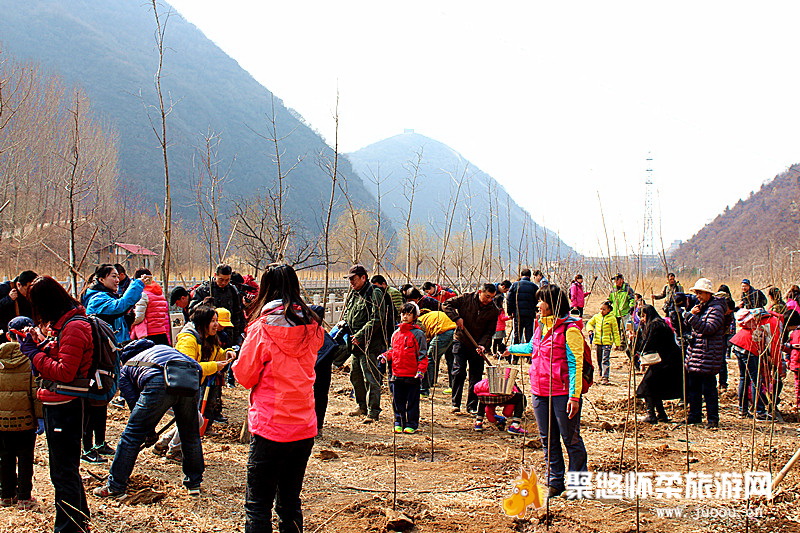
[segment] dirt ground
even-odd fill
[[[397,491],[396,508],[414,519],[415,531],[426,532],[666,532],[681,533],[711,531],[800,532],[800,470],[788,474],[774,500],[754,499],[748,505],[754,517],[745,521],[746,501],[642,499],[637,507],[635,500],[551,500],[549,522],[543,513],[529,512],[524,519],[507,517],[501,510],[500,501],[509,495],[522,465],[543,476],[544,462],[531,411],[527,410],[525,424],[533,438],[514,437],[491,428],[479,435],[472,430],[473,417],[449,414],[449,398],[439,392],[430,400],[423,400],[421,432],[415,435],[393,435],[388,390],[383,398],[384,413],[379,423],[366,426],[346,414],[353,409],[347,373],[334,374],[324,435],[315,442],[302,493],[306,531],[336,533],[386,530],[386,508],[392,508],[395,464]],[[94,532],[157,531],[161,533],[243,531],[247,446],[238,442],[238,432],[246,413],[247,393],[240,387],[225,390],[225,410],[231,421],[218,435],[204,438],[203,445],[207,464],[202,497],[192,499],[182,490],[180,466],[146,451],[140,454],[128,494],[134,495],[128,503],[88,496]],[[584,403],[582,433],[588,452],[590,471],[626,471],[635,467],[637,439],[639,472],[687,471],[686,427],[673,423],[653,425],[625,423],[630,373],[625,354],[613,351],[611,386],[593,385]],[[796,450],[800,428],[795,414],[793,380],[787,378],[781,407],[788,421],[775,424],[738,419],[734,392],[722,393],[720,430],[689,427],[690,467],[693,472],[742,472],[750,469],[752,437],[755,441],[754,470],[771,470],[776,474]],[[0,507],[0,531],[41,532],[52,531],[53,493],[48,474],[46,441],[40,437],[37,443],[34,494],[42,504],[36,512]],[[115,445],[124,426],[128,411],[109,407],[109,441]],[[109,465],[82,465],[87,493],[101,483],[91,475],[104,476]],[[734,359],[728,361],[732,391],[739,374]],[[681,518],[665,518],[657,513],[666,508],[684,512]],[[667,411],[678,422],[684,411],[673,401]],[[431,404],[433,408],[433,447],[431,439]]]

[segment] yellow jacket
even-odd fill
[[[611,313],[604,315],[598,313],[591,318],[587,324],[587,330],[594,333],[593,345],[603,345],[620,346],[620,334],[616,317]]]
[[[218,346],[209,361],[205,362],[201,362],[201,347],[193,333],[189,331],[182,331],[178,334],[175,349],[184,354],[199,362],[203,374],[203,378],[214,374],[218,371],[216,361],[225,361],[225,350]]]
[[[418,320],[422,323],[424,331],[429,338],[444,332],[456,329],[456,325],[443,311],[432,311],[420,316]]]

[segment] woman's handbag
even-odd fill
[[[126,362],[126,366],[131,366],[152,368],[162,370],[163,372],[167,393],[179,396],[195,396],[199,390],[201,377],[201,370],[197,362],[180,359],[166,361],[163,366],[158,364],[144,361],[130,361]]]
[[[657,352],[643,352],[640,357],[640,364],[649,366],[661,363],[662,360],[660,354]]]

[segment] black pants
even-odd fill
[[[213,381],[208,384],[209,392],[208,399],[202,416],[212,422],[222,416],[222,374],[215,374]]]
[[[92,406],[87,403],[85,407],[85,416],[83,438],[83,448],[85,452],[90,451],[95,445],[100,446],[105,442],[106,435],[107,405],[97,406]]]
[[[171,345],[169,341],[168,336],[165,332],[161,334],[149,335],[145,338],[150,340],[157,345],[165,345],[169,346]]]
[[[523,316],[515,315],[514,320],[514,343],[517,344],[530,341],[532,338],[534,330],[534,324],[535,316]]]
[[[484,361],[482,357],[477,354],[475,347],[467,345],[463,343],[455,343],[453,351],[454,355],[452,387],[452,407],[461,407],[463,391],[466,379],[468,374],[468,386],[466,406],[466,410],[476,412],[478,409],[478,398],[473,389],[475,384],[482,379],[484,367]]]
[[[44,406],[45,426],[49,452],[49,462],[50,478],[55,490],[55,507],[56,511],[54,533],[81,533],[88,531],[90,516],[82,481],[79,471],[81,450],[81,441],[84,425],[84,403],[82,399],[75,399],[65,404]]]
[[[314,399],[315,397],[315,409],[317,421],[317,428],[321,429],[323,426],[328,403],[332,372],[332,359],[318,361],[315,366]]]
[[[714,374],[703,374],[689,371],[687,375],[686,389],[688,406],[688,412],[687,423],[699,423],[702,419],[702,408],[703,402],[705,399],[707,421],[711,423],[719,423],[718,391],[716,384],[716,378]]]
[[[395,421],[395,426],[399,426],[403,428],[409,428],[418,429],[419,425],[420,407],[420,380],[412,377],[398,377],[391,383]]]
[[[279,519],[279,532],[284,533],[303,532],[303,520],[300,496],[306,467],[314,442],[313,438],[290,442],[276,442],[253,434],[248,461],[247,484],[245,508],[246,516],[245,533],[263,533],[272,531],[271,519],[273,503]]]
[[[1,488],[0,497],[6,499],[15,497],[19,500],[31,499],[34,451],[36,435],[34,429],[22,431],[0,431],[0,484]]]

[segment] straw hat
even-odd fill
[[[226,327],[233,327],[231,320],[231,313],[227,308],[217,307],[216,310],[218,318],[218,322],[221,326]]]
[[[713,295],[716,292],[713,287],[710,279],[706,278],[699,278],[694,285],[690,290],[695,293],[699,291],[709,293]]]

